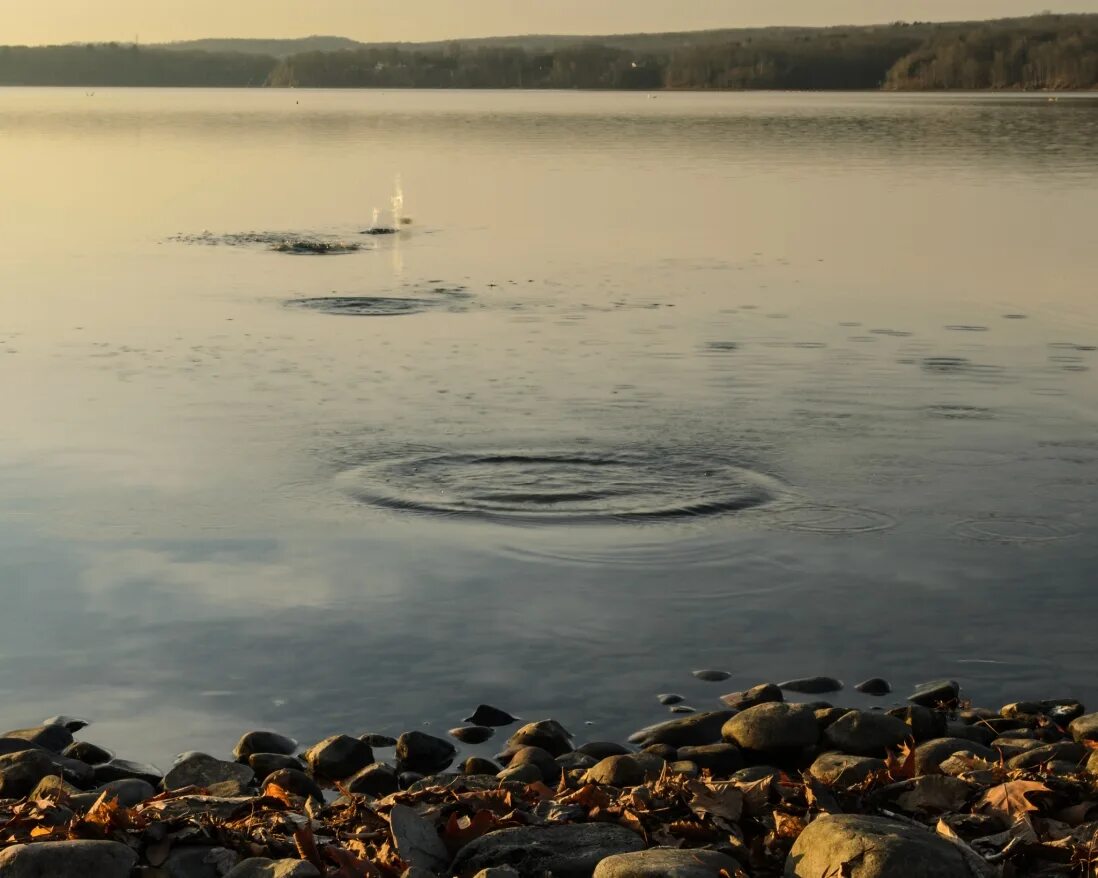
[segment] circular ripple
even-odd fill
[[[799,532],[829,535],[851,535],[886,531],[896,526],[896,519],[884,513],[864,508],[806,504],[788,508],[780,511],[774,516],[774,520],[780,527]]]
[[[371,463],[343,473],[340,478],[347,492],[360,502],[397,511],[518,523],[602,523],[636,521],[661,521],[742,512],[770,504],[784,489],[776,480],[745,467],[681,455],[671,451],[505,451],[425,453]]]
[[[1049,543],[1068,539],[1076,535],[1077,531],[1069,525],[1063,522],[1032,518],[988,516],[960,522],[954,526],[954,534],[963,539],[976,541],[1018,545]]]

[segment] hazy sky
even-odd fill
[[[1040,0],[0,0],[0,45],[109,40],[153,42],[212,36],[264,37],[333,34],[369,41],[427,40],[486,35],[535,33],[612,33],[781,24],[810,24],[867,23],[896,20],[984,18],[1031,14],[1048,7]],[[1098,12],[1098,0],[1054,0],[1051,7],[1061,12]]]

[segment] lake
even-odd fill
[[[0,721],[17,728],[61,712],[96,720],[86,736],[129,757],[164,762],[180,749],[226,750],[247,728],[271,727],[307,741],[335,733],[451,727],[484,700],[531,720],[554,715],[582,737],[609,739],[668,716],[655,693],[678,692],[700,710],[753,683],[812,674],[890,678],[899,698],[920,680],[954,676],[977,703],[1074,695],[1095,709],[1094,624],[1098,610],[1098,97],[1086,95],[671,94],[0,89],[0,392],[6,409],[0,436]],[[385,221],[399,174],[408,224],[396,235],[365,236],[377,207]],[[341,256],[274,252],[270,244],[300,239],[361,245]],[[721,685],[693,679],[693,668],[728,669]]]

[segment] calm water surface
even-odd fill
[[[446,729],[482,699],[532,719],[551,714],[593,737],[610,737],[666,716],[653,694],[679,690],[697,708],[742,685],[809,673],[890,677],[899,691],[926,677],[957,676],[978,701],[1067,694],[1098,702],[1093,663],[1098,536],[1098,100],[1092,97],[744,95],[164,91],[0,90],[0,593],[0,725],[25,725],[57,711],[93,717],[93,739],[140,759],[200,746],[222,752],[244,728],[268,725],[308,740],[337,731],[398,731],[424,721]],[[216,236],[248,232],[324,236],[365,246],[341,256],[295,256]],[[360,236],[401,174],[412,224],[399,236]],[[689,675],[698,666],[731,670],[727,684],[702,684]]]

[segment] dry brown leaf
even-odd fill
[[[888,750],[885,758],[886,770],[889,776],[894,780],[904,780],[916,777],[914,747],[908,742],[904,742],[897,755]]]
[[[1003,818],[1011,825],[1020,817],[1031,811],[1040,810],[1025,797],[1029,792],[1050,792],[1048,787],[1039,782],[1020,780],[1013,780],[988,789],[975,806],[977,810],[989,811]]]
[[[739,820],[743,811],[744,796],[735,783],[730,782],[720,783],[706,783],[696,780],[690,780],[683,786],[691,795],[687,805],[698,816],[708,815],[735,822]]]
[[[751,783],[737,783],[736,786],[742,794],[745,807],[748,813],[755,814],[761,813],[768,807],[774,781],[769,777],[765,777]]]
[[[455,852],[466,844],[496,829],[499,821],[491,811],[481,809],[473,817],[451,814],[443,831],[443,839],[446,843],[448,848]]]
[[[961,837],[942,819],[939,819],[936,825],[936,832],[945,838],[955,841],[962,841]]]
[[[322,876],[326,871],[317,848],[314,834],[310,825],[306,823],[295,830],[293,837],[295,845],[301,859],[306,861],[313,865]]]
[[[264,797],[272,798],[277,800],[288,806],[292,807],[296,804],[296,800],[292,793],[285,789],[274,783],[270,783],[265,786],[263,790]]]
[[[775,835],[780,838],[789,839],[794,839],[798,837],[807,825],[805,820],[801,817],[774,810],[773,817],[775,825]]]

